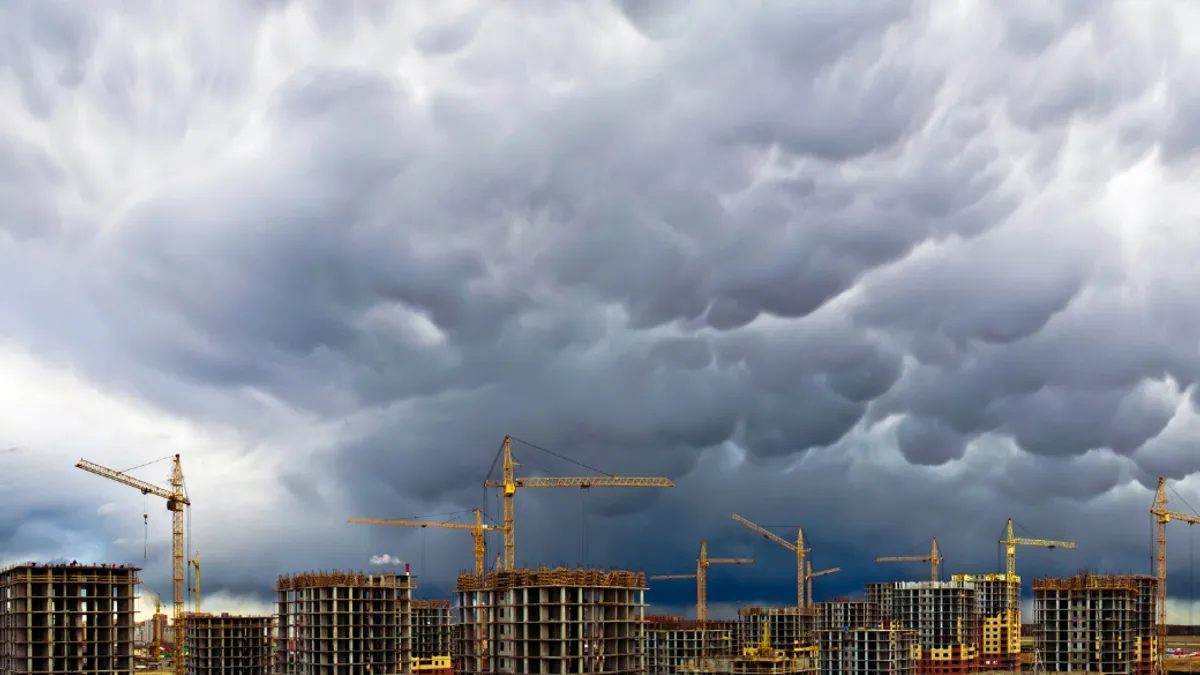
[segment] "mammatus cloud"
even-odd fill
[[[966,9],[929,2],[815,3],[541,3],[535,16],[487,3],[438,3],[420,7],[364,0],[335,12],[311,2],[227,2],[181,9],[17,2],[0,12],[0,335],[0,437],[3,495],[0,549],[11,556],[141,560],[150,587],[168,587],[169,523],[163,504],[70,467],[81,457],[122,470],[181,452],[194,506],[190,546],[204,555],[204,586],[232,597],[265,597],[278,573],[358,565],[385,549],[413,562],[426,593],[444,593],[473,555],[467,533],[346,525],[346,517],[405,517],[475,508],[496,446],[507,432],[611,473],[672,476],[674,490],[519,491],[516,555],[524,563],[612,564],[665,573],[689,570],[701,538],[730,555],[754,555],[754,567],[714,574],[712,602],[791,597],[789,558],[727,518],[734,510],[763,525],[804,525],[818,563],[844,568],[824,585],[830,595],[853,591],[864,579],[908,573],[870,563],[938,536],[952,570],[993,570],[998,532],[1009,515],[1044,537],[1077,540],[1077,552],[1021,551],[1021,574],[1068,573],[1079,567],[1147,569],[1150,488],[1158,474],[1172,479],[1177,509],[1196,497],[1197,291],[1195,56],[1186,36],[1200,18],[1190,5],[977,3]],[[520,445],[521,471],[572,475],[585,469]],[[652,602],[686,605],[695,589],[655,587]],[[1171,569],[1187,569],[1187,534],[1172,530]],[[167,465],[151,464],[136,475],[161,481]],[[1169,587],[1178,603],[1189,602],[1182,578]]]

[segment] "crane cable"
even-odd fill
[[[144,511],[143,515],[144,527],[144,563],[148,561],[148,494],[144,494]]]

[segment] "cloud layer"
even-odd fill
[[[674,490],[520,491],[517,560],[617,565],[670,574],[689,570],[702,537],[715,555],[752,555],[753,568],[714,572],[713,602],[792,597],[788,552],[758,541],[727,515],[735,511],[763,525],[804,525],[820,567],[842,567],[821,586],[836,595],[908,570],[873,565],[874,556],[905,554],[937,535],[953,571],[990,571],[1004,518],[1013,517],[1037,536],[1077,540],[1078,551],[1020,552],[1025,577],[1091,568],[1148,570],[1150,489],[1159,474],[1175,482],[1174,508],[1198,502],[1196,434],[1198,205],[1190,185],[1200,144],[1194,48],[1184,38],[1200,17],[1189,5],[1010,2],[953,7],[937,3],[606,3],[345,3],[335,13],[322,3],[224,1],[192,7],[16,2],[0,10],[0,424],[5,508],[0,510],[0,551],[6,559],[72,557],[145,562],[148,587],[168,589],[169,521],[161,505],[71,467],[80,456],[121,470],[180,452],[195,506],[190,544],[204,557],[203,587],[230,598],[266,596],[275,575],[312,568],[363,567],[381,551],[412,564],[430,593],[443,593],[471,560],[466,533],[346,525],[346,517],[401,517],[497,506],[479,487],[505,433],[614,474],[671,476]],[[572,475],[585,469],[518,443],[522,471]],[[661,583],[651,600],[685,606],[694,590]],[[1191,547],[1174,527],[1170,565],[1185,575]],[[1171,593],[1184,604],[1189,581],[1174,577]],[[168,467],[158,463],[137,473],[159,481]]]

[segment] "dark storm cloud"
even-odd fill
[[[754,554],[754,569],[718,573],[745,593],[790,595],[788,553],[728,520],[733,510],[764,524],[804,524],[822,565],[844,567],[828,589],[853,589],[865,575],[889,576],[868,561],[937,535],[957,571],[991,570],[999,531],[1008,515],[1037,524],[1036,536],[1079,539],[1082,557],[1031,557],[1031,570],[1073,570],[1103,545],[1113,565],[1139,567],[1146,507],[1127,491],[1152,473],[1182,478],[1194,472],[1175,395],[1197,381],[1195,298],[1185,270],[1134,283],[1147,262],[1118,239],[1098,202],[1118,166],[1075,146],[1115,135],[1130,163],[1164,140],[1168,158],[1182,161],[1192,130],[1185,87],[1170,83],[1166,114],[1130,111],[1179,57],[1160,13],[1149,13],[1128,43],[1120,37],[1131,16],[1087,3],[981,5],[962,17],[943,16],[937,3],[860,3],[545,3],[537,18],[459,7],[397,21],[386,3],[358,3],[346,13],[295,3],[238,3],[187,19],[140,14],[138,26],[186,39],[177,60],[200,73],[185,86],[163,57],[144,64],[113,45],[102,21],[64,5],[20,14],[28,30],[0,48],[32,117],[45,117],[68,101],[121,125],[111,144],[155,143],[154,156],[215,125],[231,125],[207,149],[89,206],[96,234],[52,262],[45,250],[0,239],[0,278],[37,290],[49,309],[35,308],[10,289],[0,313],[7,330],[97,379],[188,418],[242,430],[248,449],[283,432],[267,401],[305,421],[337,428],[320,452],[281,457],[269,487],[286,503],[252,507],[216,486],[197,485],[196,530],[206,557],[205,588],[251,593],[283,571],[366,566],[372,554],[422,560],[423,586],[442,593],[471,554],[465,533],[345,525],[345,517],[393,518],[475,507],[496,446],[507,432],[581,461],[581,467],[517,442],[525,475],[670,475],[674,490],[521,490],[517,499],[518,560],[622,565],[658,573],[690,572],[700,538],[725,555]],[[75,146],[0,133],[0,171],[21,177],[0,190],[0,228],[17,241],[55,241],[59,190],[73,181]],[[113,557],[137,558],[127,518],[99,527]],[[234,21],[246,28],[210,57],[204,32]],[[146,563],[152,587],[164,587],[167,552],[159,536]],[[661,597],[686,604],[695,589],[685,582]],[[82,532],[91,522],[77,513],[62,516]],[[3,548],[28,549],[8,533]],[[497,519],[494,493],[482,501]]]
[[[928,420],[912,416],[908,416],[901,422],[897,432],[897,444],[905,459],[914,464],[936,466],[961,458],[965,452],[967,439],[944,426],[936,420]]]

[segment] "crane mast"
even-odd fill
[[[712,564],[752,564],[754,559],[738,558],[709,558],[707,554],[706,541],[702,540],[695,574],[679,575],[666,575],[650,576],[651,580],[666,580],[695,579],[697,583],[697,619],[703,626],[707,621],[707,567]]]
[[[485,487],[497,487],[502,489],[503,530],[504,534],[504,570],[513,570],[515,566],[515,538],[514,531],[515,509],[514,499],[517,488],[552,487],[674,487],[674,483],[668,478],[599,476],[591,477],[516,477],[514,468],[522,465],[513,461],[511,449],[511,436],[505,435],[503,446],[502,480],[488,480],[484,482]]]
[[[813,606],[813,601],[812,580],[817,577],[835,573],[840,571],[840,567],[836,567],[816,572],[812,571],[811,561],[806,561],[807,568],[804,577],[807,584],[807,588],[808,606]]]
[[[929,562],[931,565],[931,581],[937,581],[939,577],[938,573],[939,567],[944,560],[940,553],[936,537],[932,540],[931,554],[927,556],[901,556],[879,557],[874,560],[878,563],[883,562]]]
[[[1015,555],[1017,546],[1033,546],[1051,549],[1059,548],[1070,549],[1076,549],[1076,544],[1072,542],[1027,538],[1014,536],[1012,518],[1008,518],[1005,530],[1005,537],[998,542],[1006,547],[1006,577],[1008,601],[1007,605],[1009,625],[1020,627],[1020,616],[1019,601],[1020,589],[1015,570]]]
[[[183,627],[186,570],[184,528],[184,508],[191,505],[185,491],[180,454],[175,454],[169,490],[121,472],[81,459],[75,466],[81,469],[140,490],[144,494],[151,494],[164,499],[168,510],[172,512],[173,524],[173,602],[175,642],[174,675],[185,675],[183,649],[186,633]]]
[[[806,554],[812,551],[804,546],[803,531],[802,527],[797,529],[797,539],[795,543],[789,542],[760,526],[735,513],[730,516],[736,521],[774,542],[795,553],[797,557],[797,607],[805,607],[805,582],[806,578],[805,567]],[[811,592],[808,599],[811,605]]]
[[[412,527],[431,527],[441,529],[469,530],[474,540],[475,575],[483,576],[486,551],[484,537],[486,531],[504,530],[504,527],[487,526],[482,523],[482,515],[480,509],[474,509],[475,521],[474,525],[459,523],[443,523],[412,520],[398,520],[355,518],[348,519],[349,523]]]
[[[1156,541],[1155,574],[1157,581],[1157,618],[1156,622],[1157,652],[1155,670],[1160,673],[1165,671],[1164,662],[1166,643],[1166,598],[1167,567],[1166,558],[1166,524],[1172,520],[1178,520],[1192,525],[1200,523],[1200,517],[1172,511],[1167,508],[1166,484],[1164,477],[1159,477],[1154,504],[1150,512],[1156,517]]]

